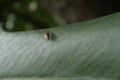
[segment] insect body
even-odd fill
[[[55,39],[55,35],[53,33],[47,32],[44,34],[45,39],[48,40],[54,40]]]
[[[46,40],[50,40],[50,33],[48,32],[47,31],[44,35],[44,36]]]

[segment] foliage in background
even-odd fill
[[[38,3],[37,0],[0,0],[0,21],[3,25],[3,29],[9,31],[20,31],[34,29],[40,29],[52,27],[57,26],[57,24],[53,19],[50,14],[46,14],[48,13],[44,10],[43,9]]]
[[[3,29],[7,31],[19,31],[35,29],[43,29],[57,26],[58,25],[63,25],[68,24],[85,21],[88,20],[98,17],[99,17],[110,14],[116,12],[120,11],[120,9],[119,0],[108,0],[110,1],[104,0],[0,0],[0,21],[3,25]]]

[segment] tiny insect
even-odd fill
[[[51,38],[51,33],[47,32],[44,34],[44,36],[46,40],[50,40]]]

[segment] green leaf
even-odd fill
[[[57,78],[59,78],[55,80],[63,80],[67,78],[69,79],[67,80],[118,80],[120,77],[120,24],[120,13],[115,13],[117,14],[110,15],[105,17],[99,18],[85,22],[80,23],[76,24],[68,25],[61,27],[46,29],[34,31],[18,32],[9,33],[3,32],[0,33],[0,76],[1,78],[14,77],[19,79],[15,79],[16,80],[23,80],[18,78],[19,77],[30,77],[27,79],[23,79],[26,80],[27,80],[32,77],[44,78],[45,77],[51,77],[47,80],[51,80],[51,78]],[[45,32],[53,33],[55,35],[53,36],[49,36],[54,40],[46,40],[44,36]]]

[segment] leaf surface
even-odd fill
[[[80,23],[76,24],[68,25],[61,27],[47,29],[31,31],[21,32],[17,32],[9,33],[0,31],[0,76],[1,78],[14,77],[51,77],[51,78],[55,77],[59,78],[55,80],[63,80],[67,78],[68,78],[68,80],[99,80],[116,80],[120,78],[120,25],[120,13],[116,13],[111,15]],[[54,36],[50,36],[54,39],[52,40],[46,40],[44,36],[45,32],[49,32],[54,34]],[[33,80],[28,78],[24,79],[24,80]],[[23,80],[23,79],[14,79],[17,80]],[[39,80],[43,80],[45,79],[41,79]],[[52,79],[47,79],[50,80]]]

